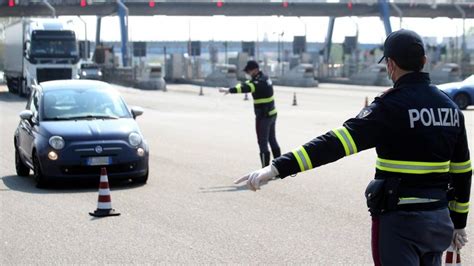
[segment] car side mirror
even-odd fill
[[[144,112],[143,108],[139,107],[133,107],[131,108],[131,112],[132,114],[134,119],[139,116],[143,114]]]
[[[31,121],[33,116],[33,112],[29,110],[25,110],[23,111],[22,111],[19,115],[22,120],[26,120]]]

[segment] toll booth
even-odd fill
[[[275,80],[275,84],[284,86],[305,87],[317,87],[319,83],[316,78],[314,66],[310,64],[300,64],[295,67],[291,69]]]
[[[235,65],[223,64],[221,65],[216,65],[216,67],[214,71],[205,78],[205,84],[206,86],[217,87],[231,87],[235,86],[238,82],[237,77],[237,69]]]
[[[136,75],[137,77],[135,82],[135,87],[142,89],[149,90],[162,90],[166,91],[166,83],[163,76],[162,68],[161,64],[149,64],[142,68],[141,71]]]
[[[93,56],[93,61],[97,64],[103,67],[117,67],[119,62],[116,58],[114,54],[113,47],[99,45],[95,48]]]
[[[374,64],[349,77],[349,83],[352,84],[371,86],[390,86],[394,84],[388,79],[386,67],[384,64]]]
[[[229,64],[231,65],[235,65],[236,67],[236,71],[237,79],[240,80],[246,80],[245,72],[243,72],[243,70],[246,64],[249,59],[250,58],[248,53],[244,52],[239,52],[235,58],[229,58]]]
[[[182,54],[178,53],[175,53],[170,55],[169,59],[166,60],[166,79],[169,81],[175,82],[182,81],[189,78],[191,75],[191,71],[189,59],[187,58]]]

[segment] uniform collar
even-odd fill
[[[419,83],[428,85],[431,83],[430,78],[428,73],[422,72],[412,72],[404,75],[397,80],[394,84],[394,88],[398,88],[403,87],[407,85],[415,83]]]

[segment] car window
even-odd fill
[[[65,90],[56,90],[46,91],[43,98],[44,106],[43,111],[45,120],[77,119],[84,118],[109,118],[130,117],[129,111],[121,97],[116,93],[91,89],[77,90]]]

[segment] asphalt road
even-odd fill
[[[18,113],[25,107],[25,100],[7,92],[4,86],[0,90],[0,264],[83,264],[206,263],[360,265],[372,265],[370,249],[370,218],[365,206],[364,189],[374,175],[375,150],[365,151],[334,163],[282,180],[272,181],[256,193],[231,183],[234,179],[259,167],[252,102],[243,100],[243,95],[222,95],[212,88],[204,88],[204,96],[198,96],[199,87],[185,85],[169,85],[169,92],[139,90],[118,87],[127,103],[143,107],[146,113],[137,119],[150,145],[150,178],[147,185],[137,186],[124,182],[112,184],[112,205],[122,216],[94,219],[87,214],[97,207],[97,184],[77,182],[64,182],[47,189],[36,189],[32,178],[16,177],[14,166],[13,134],[19,120]],[[348,118],[356,115],[363,106],[365,97],[374,98],[384,88],[322,84],[319,88],[308,89],[277,87],[275,96],[278,110],[277,137],[284,151],[288,151],[333,128],[338,127]],[[465,265],[474,265],[474,241],[463,249],[462,259]],[[474,109],[465,112],[471,148],[474,142]],[[470,215],[467,231],[474,237],[474,217]],[[292,106],[293,92],[297,95],[297,106]]]

